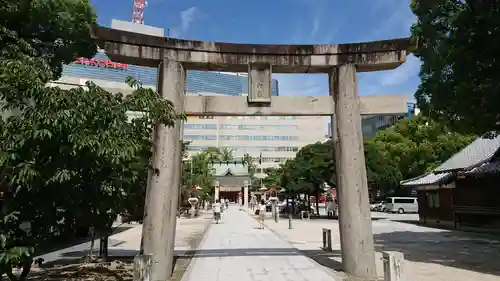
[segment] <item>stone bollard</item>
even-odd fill
[[[152,260],[152,256],[150,255],[139,255],[134,257],[134,262],[133,277],[133,281],[153,281],[151,280]]]
[[[279,206],[274,207],[276,208],[275,215],[275,222],[279,222],[280,215],[279,212]]]
[[[292,214],[288,214],[288,223],[289,229],[292,229]]]
[[[332,247],[331,230],[332,229],[322,228],[322,236],[323,246],[322,248],[324,251],[331,252],[333,251]]]
[[[382,252],[383,265],[384,273],[384,281],[404,281],[403,276],[403,266],[404,256],[402,253],[393,251]]]

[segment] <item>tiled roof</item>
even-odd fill
[[[499,149],[500,145],[500,136],[491,139],[487,138],[479,138],[474,141],[469,145],[459,152],[453,156],[437,168],[432,171],[435,173],[440,173],[456,171],[467,171],[472,169],[490,160],[494,156],[495,152]]]
[[[431,172],[412,179],[404,180],[399,183],[403,186],[415,186],[439,184],[449,182],[452,178],[452,172],[465,171],[469,171],[475,174],[484,173],[489,169],[500,169],[500,163],[492,164],[497,162],[488,163],[499,149],[500,145],[500,135],[495,138],[479,138],[446,161]]]
[[[246,165],[240,164],[215,164],[213,165],[214,171],[214,175],[217,176],[224,176],[229,173],[233,176],[247,176],[248,174],[248,168]]]
[[[442,184],[446,183],[450,181],[452,177],[452,173],[447,173],[435,174],[431,172],[411,179],[405,180],[400,182],[401,186],[418,186],[427,185]]]
[[[478,167],[477,167],[470,171],[465,173],[466,175],[470,175],[489,174],[500,174],[500,161],[496,161],[492,162],[486,163]]]

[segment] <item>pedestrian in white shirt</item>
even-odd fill
[[[221,204],[219,201],[220,200],[216,200],[213,206],[214,214],[214,218],[217,224],[220,222],[221,218],[222,205]]]
[[[224,205],[225,199],[223,198],[220,199],[221,208],[221,212],[222,214],[225,210],[224,206],[226,205]]]
[[[266,204],[264,199],[261,199],[261,201],[258,207],[259,213],[258,215],[259,217],[260,228],[263,229],[264,229],[264,223],[266,211]]]

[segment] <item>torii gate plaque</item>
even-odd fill
[[[104,43],[107,55],[115,62],[155,67],[159,68],[158,91],[163,97],[173,102],[176,110],[199,116],[331,116],[335,115],[337,134],[335,145],[339,192],[340,233],[343,267],[347,273],[368,279],[376,277],[374,247],[370,214],[360,114],[373,115],[403,114],[407,112],[406,95],[366,96],[359,98],[357,92],[356,72],[361,72],[393,69],[404,63],[410,42],[408,38],[363,43],[330,45],[273,45],[239,44],[183,40],[153,36],[100,27],[96,27],[92,32],[95,38]],[[181,141],[181,121],[173,129],[160,125],[155,128],[153,165],[160,172],[152,176],[148,187],[143,232],[144,254],[152,256],[152,281],[165,280],[171,277],[176,224],[176,214],[180,183]],[[186,73],[189,69],[198,70],[242,72],[249,71],[249,97],[217,96],[185,96]],[[306,97],[271,97],[271,73],[329,73],[330,96]]]

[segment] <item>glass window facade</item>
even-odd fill
[[[295,116],[227,116],[226,119],[233,120],[237,119],[258,120],[295,120],[298,118]]]
[[[184,129],[217,129],[217,125],[215,124],[184,124]]]
[[[201,140],[217,140],[217,136],[215,135],[184,135],[184,140],[188,141]]]
[[[221,146],[221,148],[225,148],[233,150],[235,152],[239,152],[243,153],[259,151],[262,152],[295,152],[299,151],[300,147],[287,147],[279,146],[281,147],[259,146]],[[188,148],[189,151],[201,151],[205,150],[209,148],[208,146],[191,146],[191,144]]]
[[[219,138],[221,140],[242,140],[249,141],[247,140],[262,141],[294,141],[298,140],[298,136],[259,136],[239,135],[220,135]]]
[[[193,71],[187,72],[186,91],[190,93],[213,93],[234,96],[238,96],[248,94],[248,77],[243,75],[235,75],[218,72],[202,71]],[[157,69],[155,68],[131,65],[128,65],[127,69],[117,69],[74,63],[63,66],[63,76],[73,76],[90,79],[106,80],[116,82],[124,82],[129,75],[140,81],[145,85],[150,86],[155,86],[157,78]],[[279,96],[278,84],[278,80],[272,79],[272,96]],[[94,59],[109,59],[102,51],[94,55]]]
[[[298,129],[298,125],[255,125],[235,124],[220,124],[219,127],[220,129],[233,130],[231,129],[242,130],[260,130],[268,128],[271,129],[277,129],[279,130],[284,129],[288,130],[291,129]]]

